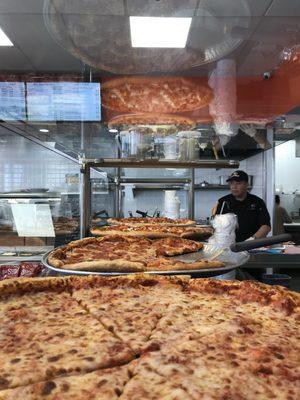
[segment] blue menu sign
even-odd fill
[[[0,120],[9,121],[13,121],[17,120],[21,121],[25,120],[26,116],[25,109],[25,84],[22,82],[0,82]]]
[[[27,83],[27,112],[29,121],[101,121],[101,115],[100,83],[70,82],[47,82],[43,83]]]

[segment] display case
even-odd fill
[[[35,190],[29,190],[22,192],[0,193],[0,246],[5,247],[10,246],[14,247],[19,246],[56,246],[69,241],[78,237],[79,227],[79,207],[78,194],[76,200],[77,206],[69,201],[69,195],[57,192],[50,192],[46,190],[39,189]]]

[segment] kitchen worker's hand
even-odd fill
[[[255,240],[255,237],[252,236],[247,239],[246,240],[246,241]]]
[[[218,205],[219,204],[217,201],[216,203],[213,207],[211,213],[212,216],[215,216],[217,211]]]

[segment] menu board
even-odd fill
[[[27,83],[27,109],[29,121],[101,121],[101,115],[100,83],[64,82],[46,82],[42,83]]]
[[[25,112],[25,86],[24,82],[0,82],[0,120],[8,121],[21,120],[25,120],[26,113]]]

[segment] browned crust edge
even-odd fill
[[[291,313],[300,307],[300,293],[294,292],[280,286],[270,286],[262,283],[251,281],[233,281],[219,280],[210,278],[194,279],[189,280],[178,276],[171,277],[161,276],[156,276],[145,273],[139,273],[130,275],[113,277],[90,276],[80,277],[76,276],[64,277],[38,278],[23,278],[11,279],[0,281],[0,298],[4,298],[15,295],[37,292],[47,290],[59,291],[74,290],[85,287],[104,286],[114,287],[123,286],[123,287],[140,285],[145,286],[154,286],[158,284],[164,286],[175,285],[183,288],[188,291],[196,291],[215,295],[220,294],[225,294],[240,299],[245,302],[256,302],[263,305],[272,305],[276,308],[287,311],[287,313]]]

